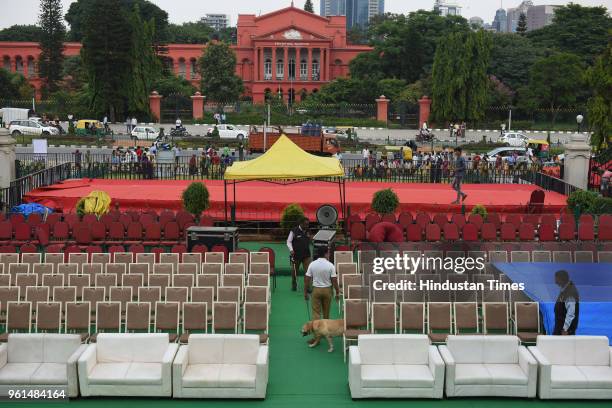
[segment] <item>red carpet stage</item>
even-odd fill
[[[106,191],[122,210],[132,209],[177,210],[181,208],[181,193],[191,181],[183,181],[83,179],[68,181],[33,191],[25,196],[25,202],[37,202],[64,212],[74,212],[77,200],[95,190]],[[240,183],[236,187],[237,208],[235,217],[239,220],[267,220],[278,221],[280,213],[287,204],[299,203],[311,219],[315,219],[315,211],[321,204],[333,204],[339,209],[339,190],[337,184],[314,181],[282,186],[263,182]],[[420,211],[435,213],[460,212],[460,206],[450,204],[457,196],[448,184],[387,183],[375,182],[346,182],[347,203],[351,208],[351,213],[368,213],[373,194],[380,189],[391,188],[398,194],[401,204],[401,210],[414,213]],[[532,191],[538,187],[531,185],[507,184],[467,184],[462,188],[468,195],[465,211],[470,211],[473,206],[479,204],[485,205],[489,212],[524,213]],[[206,213],[217,219],[224,219],[224,196],[223,181],[208,179],[205,183],[209,191],[211,207]],[[566,196],[553,192],[546,192],[545,213],[558,213],[566,206]],[[232,200],[232,190],[228,185],[228,201]]]

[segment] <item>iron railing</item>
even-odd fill
[[[567,183],[563,180],[540,172],[537,172],[532,174],[527,175],[526,180],[531,183],[536,185],[548,191],[553,191],[568,196],[575,191],[579,190],[581,189],[573,185]]]

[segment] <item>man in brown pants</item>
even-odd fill
[[[329,319],[331,302],[333,297],[332,286],[335,290],[337,299],[339,298],[340,292],[334,265],[328,261],[328,248],[317,248],[317,254],[318,259],[310,263],[304,279],[304,294],[305,300],[309,300],[309,289],[312,283],[313,288],[312,295],[312,320]]]

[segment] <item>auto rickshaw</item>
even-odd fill
[[[543,161],[547,161],[550,156],[550,150],[549,143],[545,140],[541,140],[529,139],[526,144],[526,148],[531,148],[533,152],[534,156]]]
[[[102,123],[97,120],[89,119],[84,119],[82,120],[78,120],[76,124],[75,129],[77,135],[86,136],[95,136],[100,137],[106,135],[106,131]]]

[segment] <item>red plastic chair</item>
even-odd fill
[[[462,214],[454,213],[456,214],[452,214],[451,219],[451,223],[455,224],[460,230],[466,223],[466,219],[464,215]]]
[[[408,241],[415,242],[419,242],[423,240],[423,231],[422,227],[417,224],[410,224],[406,229],[407,242]]]
[[[561,213],[561,218],[560,216],[561,222],[561,224],[566,223],[575,224],[575,218],[573,214],[567,213]]]
[[[45,247],[45,253],[62,253],[64,248],[63,244],[52,244]]]
[[[79,216],[75,213],[69,213],[64,215],[64,222],[66,222],[71,230],[76,223],[80,221]]]
[[[500,234],[501,240],[504,241],[515,241],[516,239],[517,228],[516,227],[513,223],[506,222],[501,225]]]
[[[111,226],[111,224],[116,220],[114,220],[112,215],[110,214],[104,214],[100,219],[101,222],[105,224],[106,230],[109,230]]]
[[[384,214],[381,219],[382,222],[396,223],[397,221],[395,215],[396,214],[390,213],[388,214]]]
[[[523,216],[523,223],[531,224],[534,226],[538,226],[540,223],[540,215],[538,214],[528,214]]]
[[[90,227],[91,231],[91,235],[92,241],[99,243],[104,243],[106,239],[106,227],[104,223],[100,221],[96,221],[92,223],[91,223]]]
[[[468,217],[468,222],[476,226],[478,230],[480,230],[484,222],[484,221],[481,215],[479,214],[470,214]]]
[[[90,245],[92,242],[92,237],[91,230],[87,224],[81,223],[74,228],[73,235],[74,239],[77,245]]]
[[[459,240],[459,230],[457,224],[447,223],[444,226],[443,230],[444,234],[444,239],[447,241],[454,241]]]
[[[138,211],[132,210],[128,210],[130,211],[126,211],[126,213],[131,219],[131,221],[136,222],[138,221],[140,217],[140,213]]]
[[[359,214],[351,214],[347,219],[345,225],[345,232],[347,232],[347,234],[350,230],[350,228],[353,223],[362,222],[361,218]]]
[[[86,252],[88,255],[89,262],[91,262],[92,254],[97,253],[102,253],[103,251],[102,247],[99,245],[90,245],[86,248]]]
[[[61,214],[59,213],[50,213],[46,215],[45,223],[50,225],[51,226],[52,226],[57,222],[61,221]]]
[[[68,240],[69,236],[69,223],[62,221],[61,221],[54,223],[52,233],[53,239],[58,240]]]
[[[145,248],[143,244],[133,244],[129,246],[128,251],[129,252],[130,252],[133,254],[145,253]]]
[[[351,224],[350,235],[351,240],[356,241],[364,241],[366,238],[366,229],[364,224],[360,222],[359,223],[355,223]]]
[[[496,229],[500,228],[501,224],[502,224],[500,215],[497,213],[491,213],[487,214],[487,222],[495,225]]]
[[[519,227],[518,234],[519,232],[519,240],[524,241],[531,241],[535,240],[535,236],[534,225],[530,223],[522,223]]]
[[[108,248],[108,252],[110,255],[112,260],[113,258],[114,260],[114,254],[117,253],[121,253],[125,252],[125,249],[123,245],[119,245],[115,244],[116,245],[112,245]]]
[[[201,215],[199,222],[199,225],[205,227],[213,227],[214,225],[214,220],[211,216],[207,215]]]
[[[155,254],[155,262],[159,262],[160,258],[160,254],[165,253],[166,253],[166,249],[162,247],[153,247],[150,252],[154,254]]]
[[[431,223],[430,215],[422,212],[418,212],[416,216],[415,221],[416,224],[420,226],[423,230],[425,229],[427,225]]]
[[[177,213],[176,217],[176,221],[178,224],[181,231],[182,231],[186,228],[186,224],[189,223],[194,223],[194,218],[192,214],[187,212],[183,210],[182,210]]]
[[[44,246],[48,245],[50,237],[50,225],[45,223],[43,223],[34,229],[34,239],[36,242],[37,240],[39,245]]]
[[[199,253],[203,255],[203,257],[205,253],[208,252],[208,249],[206,245],[202,244],[197,244],[195,245],[194,245],[191,251],[191,252],[195,253]],[[204,257],[201,258],[204,259]]]
[[[20,223],[24,223],[25,222],[25,218],[23,214],[17,213],[13,214],[10,214],[9,219],[9,220],[13,226],[14,226]]]
[[[582,224],[582,222],[579,226],[578,231],[578,239],[582,241],[593,241],[595,238],[594,229],[594,225],[592,224],[586,223]]]
[[[598,240],[603,241],[611,241],[612,239],[612,225],[602,225],[600,221],[600,223],[598,231]]]
[[[128,245],[134,244],[142,242],[143,238],[143,230],[142,225],[138,222],[131,222],[128,226],[126,235],[126,239],[125,244]]]
[[[543,224],[539,226],[538,231],[538,235],[539,241],[544,242],[556,241],[555,240],[555,227],[551,224]]]
[[[594,220],[592,215],[588,214],[582,214],[579,219],[579,224],[589,224],[594,225]]]
[[[74,253],[82,253],[81,249],[79,246],[75,245],[70,245],[64,249],[64,256],[65,262],[68,262],[69,258],[69,254]]]
[[[20,248],[20,253],[37,253],[38,251],[37,246],[31,243],[25,243],[27,244],[23,244]]]
[[[85,214],[82,219],[82,222],[88,224],[99,221],[95,214]]]
[[[122,223],[118,221],[113,221],[110,226],[108,234],[108,240],[110,241],[119,242],[123,242],[125,238],[125,231],[123,223]]]
[[[151,246],[158,245],[161,240],[161,228],[159,223],[154,223],[145,227],[144,245]]]
[[[514,225],[517,229],[522,222],[522,216],[519,214],[509,214],[506,216],[505,223],[510,223]]]
[[[12,240],[13,234],[12,225],[10,221],[3,221],[1,222],[0,223],[0,245],[4,245],[8,244]]]
[[[440,227],[436,224],[428,224],[426,228],[426,240],[430,242],[440,241],[441,239],[441,232]]]
[[[612,214],[601,214],[599,218],[599,226],[612,226]]]
[[[159,223],[160,223],[162,227],[167,223],[176,220],[174,212],[167,210],[164,211],[163,210],[159,217]]]
[[[180,233],[179,226],[177,222],[168,222],[164,227],[163,245],[174,245],[180,238]]]
[[[483,223],[481,229],[481,239],[484,241],[493,241],[497,240],[497,229],[495,225],[495,224],[487,222],[488,223]]]
[[[27,224],[28,224],[32,227],[36,227],[40,225],[43,222],[42,219],[41,215],[37,213],[33,213],[29,215],[27,219]]]
[[[133,221],[131,216],[129,214],[125,213],[121,214],[118,221],[122,224],[123,224],[124,228],[127,228],[129,224]]]
[[[446,214],[435,214],[433,218],[433,223],[437,224],[440,228],[441,229],[449,222],[448,218]]]
[[[381,222],[381,218],[378,214],[372,213],[368,213],[366,216],[365,221],[365,225],[366,231],[370,231],[373,226],[378,223]]]
[[[550,225],[556,227],[556,219],[554,215],[548,214],[542,214],[540,218],[540,225]]]
[[[121,214],[122,213],[118,210],[112,210],[108,213],[112,220],[113,221],[119,221]]]
[[[562,241],[566,241],[575,240],[576,236],[575,224],[574,222],[571,222],[567,223],[563,223],[559,225],[559,240]]]
[[[464,241],[467,241],[471,242],[478,241],[478,229],[475,224],[467,223],[462,227],[462,237]]]
[[[29,224],[25,223],[18,223],[14,225],[14,240],[18,242],[23,243],[32,240],[32,228]]]
[[[177,253],[182,259],[182,254],[186,253],[187,251],[187,247],[183,244],[174,244],[171,249],[171,253]]]
[[[398,218],[398,223],[404,230],[408,227],[407,226],[413,223],[413,218],[410,212],[401,212]]]

